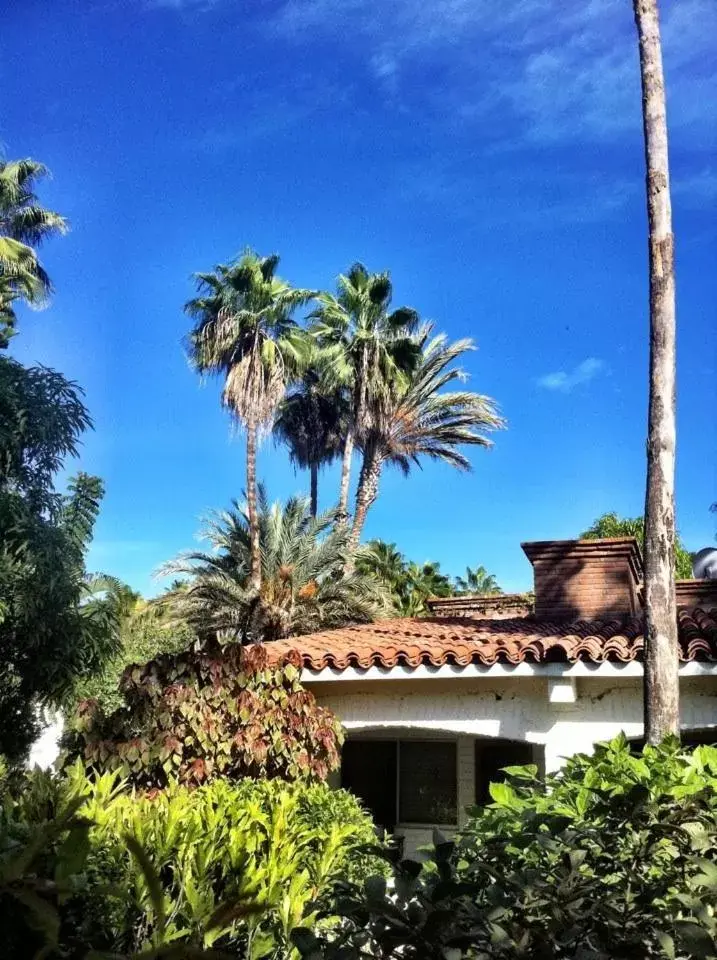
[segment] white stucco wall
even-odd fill
[[[46,724],[41,734],[30,750],[28,765],[31,769],[37,766],[43,769],[50,769],[59,756],[59,740],[62,735],[64,725],[62,716],[60,712],[46,715],[44,719]]]
[[[497,679],[444,679],[352,681],[308,684],[319,701],[337,714],[349,732],[387,729],[443,732],[472,737],[498,737],[538,744],[544,747],[546,772],[554,771],[561,766],[564,758],[577,752],[589,751],[594,743],[615,736],[622,730],[630,737],[639,738],[643,733],[641,677],[597,674],[572,681],[573,700],[561,701],[550,690],[551,679],[540,676],[520,676]],[[684,730],[717,727],[717,676],[682,677],[681,684],[681,721]],[[570,697],[570,685],[568,681],[566,696]]]

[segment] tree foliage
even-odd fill
[[[696,960],[717,957],[717,918],[713,909],[717,892],[717,748],[700,746],[691,754],[683,753],[675,739],[645,750],[641,756],[632,755],[624,736],[598,746],[593,757],[582,755],[572,758],[561,773],[538,784],[535,768],[512,768],[510,782],[491,785],[493,804],[477,811],[454,845],[438,835],[429,867],[407,861],[397,865],[392,885],[379,876],[360,885],[340,884],[332,911],[345,919],[337,934],[318,938],[310,931],[295,931],[294,940],[303,955],[345,960],[367,956],[429,960],[457,958],[520,960],[622,960],[644,958]]]
[[[44,705],[59,705],[67,696],[75,680],[96,672],[117,647],[117,609],[97,592],[85,569],[84,560],[102,495],[101,480],[82,473],[69,483],[67,494],[56,492],[53,479],[66,457],[76,454],[79,437],[90,421],[79,389],[56,372],[42,368],[26,368],[8,357],[0,357],[0,752],[15,760],[23,756],[39,730],[39,709]]]
[[[342,735],[339,723],[328,709],[318,706],[313,695],[301,686],[298,669],[289,662],[271,666],[264,645],[241,646],[237,644],[221,646],[216,640],[194,650],[159,657],[144,666],[129,667],[123,678],[125,706],[106,717],[93,700],[82,703],[76,725],[85,762],[99,770],[117,770],[143,788],[163,788],[176,779],[188,785],[197,785],[219,777],[238,779],[245,776],[294,780],[302,778],[325,779],[338,765]]]
[[[644,548],[644,517],[628,518],[621,518],[614,512],[609,512],[598,517],[589,528],[580,535],[581,539],[592,539],[618,537],[636,537],[641,552]],[[675,570],[676,580],[692,579],[692,558],[677,534],[675,544]]]
[[[50,280],[39,260],[35,248],[51,235],[64,233],[68,227],[63,217],[40,206],[35,192],[39,181],[48,174],[43,164],[29,158],[17,161],[0,161],[0,348],[5,348],[15,331],[16,318],[14,307],[16,301],[23,300],[36,305],[42,304],[51,289]]]
[[[273,429],[275,438],[286,445],[291,459],[297,467],[310,470],[311,494],[311,511],[313,516],[318,515],[318,473],[321,468],[341,456],[348,426],[349,404],[345,390],[328,384],[321,352],[315,343],[311,348],[307,365],[298,381],[291,387],[279,406]]]
[[[350,267],[346,274],[339,276],[337,294],[321,293],[316,296],[317,306],[312,315],[311,334],[317,341],[329,384],[346,393],[348,404],[346,431],[344,438],[338,512],[340,521],[345,522],[347,518],[351,463],[354,446],[359,443],[373,420],[378,405],[407,386],[407,378],[420,358],[419,317],[416,311],[406,306],[390,310],[394,290],[388,272],[372,273],[361,263],[356,262]]]
[[[449,596],[453,593],[451,579],[440,571],[440,564],[433,562],[425,562],[421,564],[409,562],[393,543],[389,543],[379,540],[372,540],[357,554],[356,565],[357,571],[372,577],[389,591],[395,613],[400,616],[413,617],[428,614],[427,598],[438,596],[442,597]]]
[[[466,567],[465,577],[458,577],[455,582],[455,586],[457,594],[463,594],[480,596],[499,595],[502,591],[495,576],[489,573],[485,567],[481,565],[475,568]]]
[[[96,701],[104,713],[111,713],[124,703],[120,687],[121,679],[127,666],[146,663],[161,654],[178,652],[189,648],[196,639],[196,635],[188,625],[173,617],[161,597],[149,602],[137,592],[116,578],[105,575],[92,579],[93,586],[102,592],[105,601],[115,606],[119,625],[119,650],[104,665],[100,673],[78,680],[73,686],[71,701],[66,708],[72,715],[81,701],[91,699]]]
[[[285,505],[277,503],[270,506],[260,489],[258,514],[262,569],[261,589],[256,593],[250,579],[250,529],[247,509],[235,502],[231,510],[211,516],[202,532],[202,538],[210,543],[211,551],[187,553],[164,567],[166,572],[187,578],[165,598],[180,621],[185,621],[203,636],[219,633],[246,642],[261,640],[267,641],[339,626],[351,622],[369,622],[389,609],[385,593],[375,581],[359,572],[347,573],[344,568],[348,549],[348,532],[334,525],[335,514],[330,512],[313,519],[307,498],[290,498]]]
[[[405,391],[383,396],[374,406],[374,413],[364,432],[362,443],[364,454],[357,493],[352,535],[352,545],[358,542],[368,511],[378,495],[379,479],[385,465],[397,466],[405,476],[425,458],[448,464],[462,470],[471,470],[471,463],[460,448],[466,446],[491,447],[488,433],[505,425],[492,398],[465,390],[450,390],[446,388],[464,379],[466,374],[454,363],[473,347],[470,340],[461,340],[450,344],[445,336],[439,335],[425,341],[419,364],[410,375]]]
[[[251,579],[254,589],[258,591],[261,581],[261,568],[257,512],[256,448],[259,432],[272,422],[287,386],[305,364],[308,340],[293,320],[295,310],[310,299],[311,291],[295,289],[277,276],[278,256],[261,257],[248,249],[238,260],[217,266],[214,272],[197,274],[198,296],[187,302],[184,310],[196,322],[187,339],[191,362],[199,373],[220,376],[223,380],[222,403],[247,432],[247,456],[246,483],[251,545]]]

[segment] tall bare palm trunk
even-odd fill
[[[318,479],[319,465],[315,462],[310,463],[310,508],[312,518],[316,518],[318,513]]]
[[[381,468],[382,464],[379,458],[368,449],[364,455],[356,498],[354,517],[349,542],[350,553],[352,556],[359,544],[361,535],[369,509],[377,498]],[[350,563],[352,568],[353,561],[351,558]]]
[[[353,426],[349,427],[345,440],[342,460],[340,490],[337,519],[339,524],[344,525],[348,524],[348,504],[350,485],[350,479],[352,458],[355,442],[355,431]]]
[[[257,486],[256,469],[257,429],[256,425],[249,425],[247,429],[247,462],[246,467],[247,503],[250,534],[250,581],[252,588],[258,591],[261,586],[261,555],[259,521],[257,507]]]
[[[647,203],[649,230],[650,310],[650,371],[645,528],[645,688],[644,697],[645,731],[648,743],[657,743],[669,733],[679,734],[678,639],[674,582],[675,560],[674,480],[676,435],[675,416],[675,307],[674,240],[672,230],[665,92],[657,0],[633,0],[639,42],[646,165]]]

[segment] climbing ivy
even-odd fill
[[[93,699],[80,703],[69,755],[80,753],[91,767],[101,771],[118,769],[138,786],[149,789],[165,787],[172,780],[195,786],[218,777],[237,779],[244,777],[323,780],[338,766],[342,734],[340,724],[330,711],[318,705],[313,695],[301,686],[299,669],[289,662],[270,663],[266,646],[221,645],[217,641],[197,649],[159,657],[143,666],[128,667],[121,682],[125,705],[107,716]]]

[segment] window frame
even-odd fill
[[[459,769],[458,742],[457,738],[447,738],[437,737],[433,738],[422,737],[418,738],[396,738],[397,754],[396,768],[397,772],[396,793],[396,823],[399,828],[429,828],[435,826],[439,827],[454,828],[458,827],[459,799]],[[422,744],[448,744],[453,747],[454,759],[455,811],[453,821],[406,820],[401,818],[401,743]]]
[[[354,738],[353,743],[363,743],[369,745],[373,743],[392,743],[395,751],[396,769],[394,788],[394,823],[396,829],[429,828],[434,826],[454,829],[458,826],[460,803],[459,761],[458,737],[394,737],[377,735],[375,736]],[[454,774],[455,802],[454,819],[450,821],[406,820],[401,818],[401,745],[408,743],[413,745],[422,744],[448,744],[452,747],[454,762]]]

